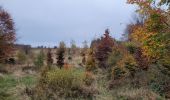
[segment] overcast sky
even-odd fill
[[[106,28],[110,28],[111,34],[114,38],[119,39],[124,31],[125,26],[130,20],[134,11],[135,11],[135,6],[126,4],[126,0],[0,0],[0,5],[9,12],[12,16],[14,20],[16,26],[18,39],[17,43],[27,44],[31,44],[33,46],[41,45],[52,46],[57,45],[61,41],[65,41],[69,46],[70,40],[75,40],[78,45],[81,45],[84,40],[90,42],[93,38],[101,36]]]

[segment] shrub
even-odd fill
[[[68,70],[62,69],[57,69],[49,71],[44,75],[42,76],[39,82],[39,83],[36,88],[35,91],[34,99],[37,100],[37,99],[41,100],[51,99],[68,98],[76,98],[86,97],[90,96],[88,94],[92,91],[86,91],[88,90],[86,85],[85,84],[86,77],[84,72],[79,70],[73,69],[66,69]]]
[[[124,76],[126,72],[122,69],[119,67],[115,67],[114,69],[113,67],[113,72],[112,72],[114,79],[119,79]]]
[[[114,46],[116,47],[113,47],[113,49],[109,56],[108,61],[108,65],[111,67],[116,65],[118,61],[119,61],[123,58],[123,54],[122,50],[118,47]]]
[[[129,53],[123,45],[118,45],[114,47],[113,47],[112,51],[113,49],[112,54],[111,52],[108,60],[108,63],[110,67],[109,73],[110,71],[112,74],[112,78],[117,79],[121,78],[122,77],[126,75],[124,74],[134,76],[135,70],[136,72],[137,65],[136,61],[133,56]]]
[[[132,55],[126,54],[126,56],[125,54],[121,60],[117,62],[116,66],[115,68],[114,66],[112,71],[114,79],[118,79],[126,75],[129,76],[129,75],[133,77],[134,77],[135,72],[137,68],[137,64],[135,60]]]
[[[134,58],[132,57],[134,56],[129,55],[126,57],[125,58],[124,66],[127,70],[128,69],[129,73],[133,78],[134,76],[134,74],[137,68],[137,64]]]
[[[20,64],[25,64],[27,59],[27,57],[24,51],[19,51],[17,55],[19,65]]]
[[[93,52],[94,51],[90,50],[88,56],[86,63],[86,71],[95,71],[96,67],[95,60],[93,56]]]
[[[126,42],[125,45],[127,49],[130,53],[130,54],[134,54],[136,52],[137,48],[133,42]]]
[[[95,78],[93,74],[91,73],[93,72],[86,72],[85,75],[85,80],[84,78],[85,85],[89,86],[92,85],[92,84],[95,80]]]

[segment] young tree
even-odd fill
[[[44,61],[45,57],[43,50],[41,50],[36,59],[34,63],[37,68],[39,68],[43,66],[44,65]]]
[[[97,59],[99,67],[102,68],[106,68],[107,66],[107,61],[109,53],[113,52],[112,51],[112,49],[114,45],[114,39],[109,35],[109,31],[107,28],[105,31],[104,37],[101,37],[99,44],[97,44],[95,54],[95,58]]]
[[[76,47],[76,42],[73,40],[72,39],[70,45],[71,43],[71,53],[73,56],[76,52],[77,46]]]
[[[86,54],[86,53],[88,49],[88,44],[86,40],[83,42],[83,47],[81,52],[82,54]]]
[[[9,13],[4,10],[5,9],[0,8],[0,62],[4,62],[5,58],[6,59],[13,54],[14,48],[14,42],[16,41],[16,37],[14,25],[13,19],[11,17]]]
[[[47,64],[50,70],[52,68],[50,68],[53,63],[52,55],[51,50],[52,49],[48,49],[47,56]]]
[[[62,68],[64,64],[64,60],[65,48],[65,43],[64,42],[60,42],[59,47],[57,51],[57,64],[60,69]]]
[[[85,40],[83,43],[83,47],[84,49],[88,49],[88,42]]]
[[[83,43],[83,47],[81,51],[81,56],[83,57],[82,62],[85,66],[86,60],[86,55],[88,48],[88,46],[87,41],[84,41]]]

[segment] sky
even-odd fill
[[[95,38],[100,37],[104,33],[105,29],[109,28],[111,33],[110,33],[113,38],[120,39],[123,33],[126,25],[131,21],[132,15],[135,11],[136,7],[132,5],[126,4],[126,0],[0,0],[0,6],[1,6],[10,13],[14,21],[17,35],[17,43],[22,44],[29,44],[33,46],[33,47],[41,45],[47,46],[49,47],[58,45],[59,41],[64,41],[68,46],[71,40],[75,41],[77,45],[81,46],[83,41],[88,41],[88,43]]]

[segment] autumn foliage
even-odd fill
[[[2,62],[10,56],[11,56],[12,53],[13,55],[14,47],[14,43],[16,40],[15,29],[13,19],[12,19],[10,14],[1,8],[0,9],[0,62]]]
[[[131,28],[131,32],[129,35],[130,40],[134,43],[139,47],[136,53],[136,58],[140,63],[139,65],[144,67],[145,70],[146,65],[145,67],[142,63],[146,62],[145,63],[145,64],[149,62],[151,63],[156,62],[160,62],[163,58],[165,62],[165,57],[166,57],[170,56],[168,52],[170,49],[168,48],[170,45],[170,38],[169,40],[170,32],[170,26],[168,22],[169,22],[169,16],[168,18],[169,13],[168,11],[161,9],[162,4],[167,4],[170,2],[162,0],[157,3],[153,0],[128,0],[128,3],[133,4],[135,4],[139,6],[139,9],[136,11],[144,18],[144,22],[143,25],[133,25]],[[154,6],[155,5],[157,6]]]
[[[96,60],[97,59],[99,67],[102,68],[106,68],[107,66],[107,61],[109,53],[113,52],[112,51],[112,47],[114,46],[114,39],[109,35],[109,31],[108,28],[105,32],[104,37],[101,37],[100,41],[99,42],[96,47],[95,56]]]

